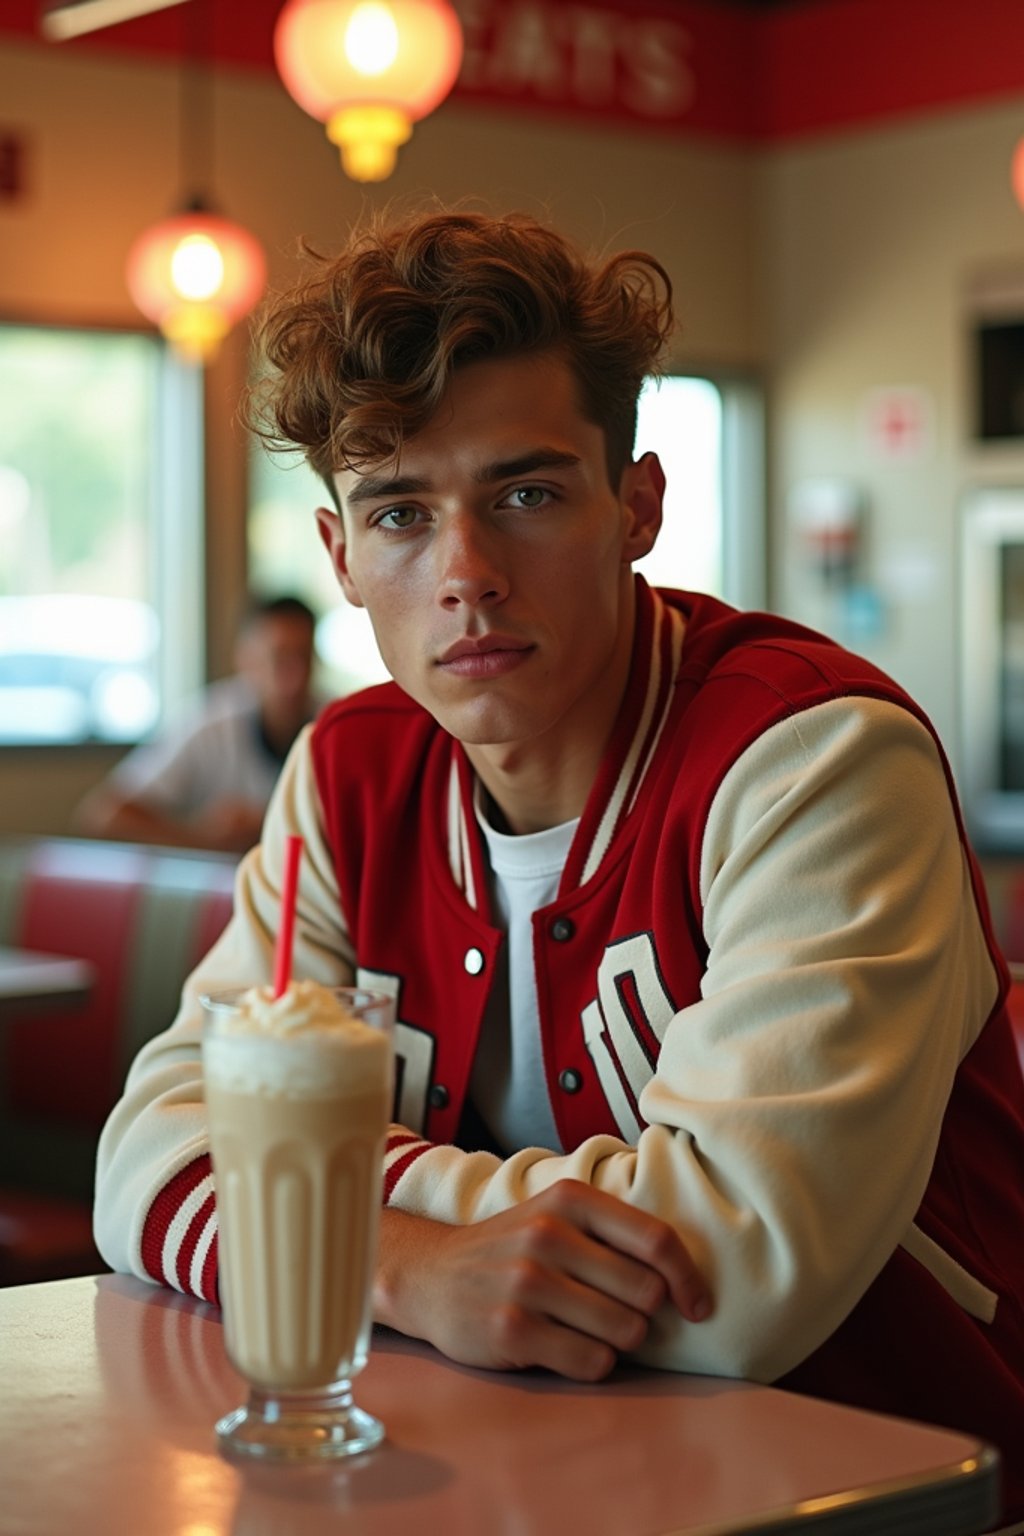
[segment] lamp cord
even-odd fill
[[[212,183],[213,133],[213,78],[210,57],[212,0],[190,0],[180,10],[183,31],[179,105],[179,140],[180,174],[184,194],[183,206],[190,211],[212,211],[205,189]]]

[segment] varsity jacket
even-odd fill
[[[179,1019],[139,1055],[100,1145],[96,1234],[108,1263],[210,1298],[216,1295],[216,1212],[202,1117],[197,994],[209,988],[270,979],[286,832],[306,839],[295,939],[295,974],[388,987],[396,996],[398,1078],[385,1193],[392,1205],[451,1223],[481,1220],[567,1177],[581,1179],[674,1222],[710,1285],[715,1312],[700,1325],[660,1312],[637,1358],[665,1367],[754,1378],[976,1431],[1004,1452],[1009,1514],[1024,1502],[1024,1089],[1003,1004],[1008,985],[944,755],[924,714],[887,676],[824,638],[771,615],[741,614],[708,597],[648,590],[640,579],[631,676],[611,742],[574,838],[555,902],[534,916],[534,958],[547,1084],[561,1148],[526,1148],[506,1158],[459,1145],[476,1043],[504,937],[492,921],[484,849],[472,809],[473,777],[462,748],[394,684],[334,704],[296,747],[271,806],[262,846],[241,866],[233,924],[188,983]]]

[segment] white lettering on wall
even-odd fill
[[[617,88],[617,59],[623,22],[613,14],[574,4],[564,15],[572,37],[570,90],[573,97],[584,105],[605,106],[615,103]]]
[[[470,90],[596,110],[625,112],[632,116],[664,121],[683,115],[693,103],[696,90],[691,34],[681,22],[639,13],[624,0],[621,10],[576,3],[557,4],[557,0],[455,0],[464,31],[464,56],[459,81]]]
[[[627,78],[622,91],[623,102],[633,110],[651,117],[667,118],[681,115],[692,105],[695,94],[695,80],[689,56],[691,39],[685,28],[675,23],[650,21],[629,30],[626,41]]]
[[[564,99],[567,89],[564,66],[563,51],[558,42],[558,16],[549,7],[531,0],[520,1],[500,7],[497,31],[487,70],[487,83],[497,90],[515,92],[527,90],[543,98]]]

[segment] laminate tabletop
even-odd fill
[[[8,1011],[85,1001],[95,978],[93,968],[84,960],[0,946],[0,1016]]]
[[[998,1457],[968,1435],[871,1414],[744,1382],[621,1367],[606,1383],[582,1387],[543,1372],[497,1373],[459,1367],[425,1345],[385,1331],[375,1332],[369,1365],[357,1382],[356,1400],[385,1420],[389,1437],[380,1449],[346,1464],[299,1468],[233,1464],[217,1447],[213,1421],[244,1398],[244,1385],[227,1360],[218,1309],[123,1276],[108,1275],[0,1290],[0,1528],[5,1536],[390,1536],[395,1533],[452,1536],[714,1536],[740,1532],[925,1533],[929,1536],[965,1536],[986,1530],[998,1514]]]

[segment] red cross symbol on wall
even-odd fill
[[[918,456],[923,448],[926,426],[926,416],[921,398],[915,390],[888,390],[878,391],[871,400],[867,423],[870,440],[876,451],[889,458],[906,458]]]

